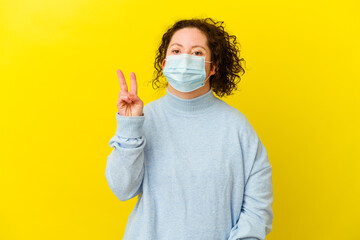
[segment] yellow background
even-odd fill
[[[266,239],[277,240],[360,239],[360,208],[359,105],[359,15],[360,9],[358,0],[330,1],[316,1],[312,0],[294,1],[277,0],[267,1],[147,1],[143,0],[131,1],[70,0],[56,1],[10,1],[0,0],[0,109],[1,113],[0,190],[0,239],[122,239],[129,214],[135,205],[137,197],[125,202],[119,201],[108,187],[105,176],[106,160],[111,151],[109,141],[116,131],[116,103],[120,87],[115,69],[122,69],[129,85],[131,70],[137,74],[139,96],[145,104],[162,96],[166,92],[153,90],[146,82],[152,78],[155,53],[162,35],[169,26],[181,18],[208,17],[224,21],[228,32],[237,36],[241,44],[242,55],[247,62],[247,71],[234,95],[223,99],[247,116],[267,149],[273,169],[274,193],[274,214],[273,229]]]

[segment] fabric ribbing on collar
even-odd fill
[[[217,99],[214,94],[212,90],[212,88],[206,93],[198,97],[191,99],[184,99],[177,96],[170,92],[167,87],[167,93],[164,95],[163,100],[164,104],[172,110],[175,111],[182,113],[189,114],[198,114],[206,111],[212,106],[216,103]]]

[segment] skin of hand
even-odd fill
[[[142,100],[138,97],[137,92],[137,83],[135,73],[131,72],[130,74],[131,86],[131,90],[129,93],[125,78],[121,70],[117,70],[117,74],[119,79],[120,85],[120,91],[118,100],[117,105],[119,115],[124,116],[143,116],[143,107],[144,105]]]

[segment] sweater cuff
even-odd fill
[[[144,135],[143,129],[143,125],[145,118],[144,114],[141,116],[121,116],[117,111],[116,116],[117,124],[116,135],[121,137],[128,138],[135,138],[140,137]]]

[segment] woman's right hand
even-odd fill
[[[120,89],[119,98],[117,103],[118,113],[122,116],[143,116],[143,102],[137,95],[137,85],[135,73],[131,72],[130,74],[131,84],[131,90],[129,93],[125,78],[121,70],[117,70],[117,74],[120,82]]]

